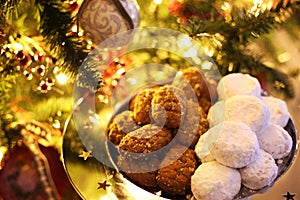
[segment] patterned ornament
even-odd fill
[[[51,140],[53,134],[47,126],[41,123],[34,121],[30,121],[21,125],[20,134],[22,138],[13,149],[6,153],[5,157],[0,163],[0,180],[1,184],[0,191],[0,199],[7,200],[17,200],[22,199],[27,200],[31,199],[42,200],[60,200],[67,195],[72,199],[76,200],[80,199],[72,187],[71,183],[70,183],[62,165],[58,151],[53,146]]]
[[[136,28],[139,24],[140,19],[138,7],[135,1],[131,0],[85,0],[81,6],[78,15],[79,25],[85,32],[87,36],[91,38],[92,42],[96,45],[108,38],[119,33],[124,32]]]

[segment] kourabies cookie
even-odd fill
[[[241,178],[240,174],[237,169],[230,168],[223,165],[215,161],[204,163],[197,168],[194,174],[191,179],[191,189],[196,199],[207,200],[232,200],[238,193],[241,187]]]
[[[249,95],[259,97],[261,96],[261,88],[260,84],[257,79],[247,74],[239,73],[232,73],[222,77],[218,84],[217,89],[219,100],[225,100],[235,95]]]
[[[270,154],[262,150],[259,150],[257,159],[245,167],[240,169],[239,171],[241,175],[243,185],[251,189],[260,189],[271,184],[273,182],[277,175],[278,168],[275,162],[275,161]]]

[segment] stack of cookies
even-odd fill
[[[181,195],[185,195],[191,192],[190,187],[191,177],[200,163],[195,154],[194,148],[201,135],[208,130],[209,126],[207,118],[207,113],[211,105],[211,97],[209,91],[213,88],[216,92],[216,84],[210,84],[201,72],[192,67],[180,71],[174,80],[168,84],[144,89],[138,92],[129,102],[129,110],[120,110],[114,117],[108,127],[107,134],[108,140],[118,147],[119,152],[117,164],[119,169],[133,182],[137,185],[162,191],[166,196]]]
[[[206,79],[203,74],[197,68],[191,67],[178,72],[176,77],[168,84],[142,89],[129,100],[129,110],[119,110],[109,124],[106,134],[109,141],[115,145],[118,150],[117,165],[120,171],[135,184],[153,192],[162,191],[162,196],[171,198],[180,196],[184,199],[193,196],[197,199],[212,200],[227,200],[234,199],[243,186],[253,190],[257,190],[271,185],[277,176],[278,168],[277,160],[287,157],[292,147],[292,138],[284,129],[289,119],[289,115],[285,102],[273,97],[263,97],[260,85],[256,78],[249,75],[237,73],[225,76],[218,82]]]

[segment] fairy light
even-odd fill
[[[17,43],[13,43],[12,46],[12,48],[17,52],[21,50],[23,50],[23,45],[19,43],[15,42]]]
[[[228,2],[224,2],[224,3],[221,7],[222,10],[225,11],[230,9],[231,7],[229,3]]]
[[[74,25],[71,29],[72,32],[76,33],[78,29],[77,25]]]
[[[119,69],[117,71],[118,76],[119,75],[121,75],[125,73],[125,69],[123,68]]]
[[[78,34],[79,37],[82,37],[83,36],[83,32],[81,31],[79,31]]]
[[[53,70],[53,73],[56,74],[57,74],[60,68],[57,66],[55,66]]]
[[[163,4],[162,3],[162,1],[164,0],[153,0],[153,3],[157,5]]]
[[[250,13],[257,17],[260,13],[265,12],[268,7],[264,2],[264,0],[253,0],[253,6],[250,8],[249,13]]]
[[[56,78],[59,84],[63,84],[62,85],[67,83],[68,79],[67,75],[66,75],[62,73],[61,73],[57,75]]]

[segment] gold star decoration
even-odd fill
[[[288,191],[287,194],[286,194],[282,196],[286,198],[286,200],[294,200],[294,196],[297,196],[294,194],[290,194]]]
[[[86,152],[86,150],[85,152],[83,149],[82,154],[81,154],[77,157],[81,157],[85,160],[87,160],[87,158],[92,157],[91,152],[91,151]]]
[[[107,180],[105,180],[105,181],[101,183],[102,182],[98,182],[98,188],[96,189],[102,189],[106,190],[106,186],[107,187],[112,185],[107,184]]]

